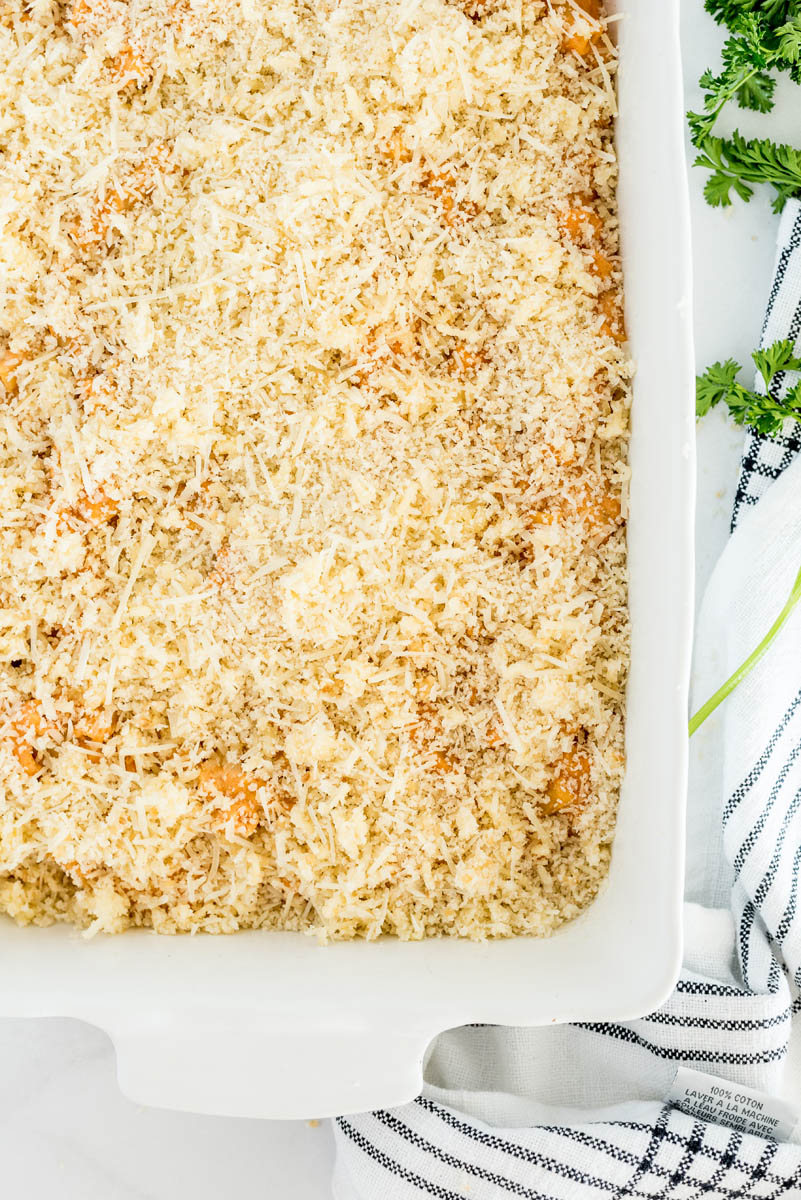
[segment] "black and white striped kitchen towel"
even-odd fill
[[[774,1095],[781,1090],[801,976],[801,614],[796,612],[763,662],[693,739],[683,968],[676,990],[661,1010],[634,1022],[529,1029],[482,1027],[451,1031],[438,1037],[426,1062],[424,1092],[415,1102],[399,1108],[337,1120],[336,1200],[501,1200],[613,1200],[617,1197],[801,1200],[801,1135],[779,1142],[686,1115],[666,1102],[678,1068],[687,1067]],[[748,437],[736,502],[734,531],[707,590],[696,638],[694,700],[702,703],[750,652],[774,620],[801,565],[801,438],[789,427],[778,440]],[[766,344],[788,335],[801,342],[801,204],[791,203],[782,218],[776,278],[763,334]]]

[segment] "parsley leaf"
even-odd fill
[[[743,108],[764,113],[771,111],[773,107],[776,84],[776,79],[762,71],[758,71],[743,80],[738,86],[735,94],[739,104]]]
[[[736,379],[741,369],[740,365],[733,359],[729,359],[724,363],[715,363],[701,376],[696,378],[696,414],[699,418],[704,416],[720,402],[726,400],[736,386]]]
[[[732,203],[731,190],[746,202],[752,197],[754,184],[768,184],[774,187],[776,194],[773,206],[775,212],[781,212],[788,199],[801,194],[801,151],[787,144],[775,143],[768,139],[746,139],[736,131],[730,139],[706,136],[698,144],[700,153],[693,164],[713,171],[705,187],[706,200],[713,206],[727,206]]]
[[[736,424],[749,426],[759,433],[769,435],[778,434],[787,418],[801,419],[801,381],[795,384],[783,398],[777,399],[769,392],[778,375],[791,371],[801,371],[801,360],[795,354],[793,341],[782,340],[765,349],[754,352],[753,361],[765,385],[766,393],[751,391],[737,380],[741,367],[732,358],[723,363],[715,363],[696,379],[696,413],[698,417],[704,416],[720,403],[724,403]]]
[[[778,53],[782,61],[790,72],[793,79],[796,83],[801,83],[801,15],[797,15],[777,30],[778,44]]]
[[[769,390],[776,376],[781,373],[801,370],[801,360],[795,355],[793,340],[785,339],[776,342],[765,350],[756,350],[752,356],[755,364],[764,381],[765,387]]]

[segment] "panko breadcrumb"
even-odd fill
[[[70,921],[91,931],[315,930],[322,938],[546,935],[593,900],[607,870],[623,762],[623,702],[628,656],[625,535],[629,372],[622,315],[613,134],[615,53],[597,0],[70,0],[5,0],[0,11],[0,355],[2,538],[0,561],[0,909],[20,922]]]

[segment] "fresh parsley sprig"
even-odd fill
[[[687,114],[695,143],[711,133],[717,118],[727,103],[735,99],[742,108],[765,113],[773,109],[776,78],[770,71],[787,71],[800,83],[798,74],[801,63],[801,15],[796,1],[792,17],[783,8],[773,21],[762,7],[756,11],[740,6],[725,20],[733,34],[722,47],[722,71],[716,76],[710,69],[701,76],[700,84],[704,91],[704,112]]]
[[[777,71],[787,71],[796,82],[801,83],[801,0],[706,0],[706,9],[732,32],[722,51],[722,70],[717,75],[708,69],[699,80],[704,92],[703,111],[687,113],[692,141],[699,152],[695,164],[712,171],[704,192],[710,205],[730,206],[733,192],[746,202],[752,197],[755,185],[768,184],[775,188],[774,209],[781,211],[789,198],[801,194],[801,152],[788,144],[776,144],[768,139],[748,139],[736,132],[729,138],[716,137],[713,132],[718,118],[728,103],[735,102],[742,108],[763,113],[773,111]]]
[[[768,39],[766,28],[760,18],[747,13],[741,21],[739,34],[728,39],[722,50],[723,69],[717,76],[709,69],[701,76],[700,84],[704,92],[704,112],[688,112],[688,120],[694,145],[700,146],[711,133],[721,112],[729,101],[736,100],[740,107],[764,113],[773,109],[776,78],[768,72],[780,62],[774,39]]]
[[[723,363],[715,363],[696,379],[696,415],[701,418],[719,404],[724,404],[736,423],[748,426],[761,434],[772,435],[780,432],[786,418],[801,418],[801,381],[794,385],[784,397],[778,399],[771,395],[771,389],[778,376],[789,371],[801,371],[801,360],[795,355],[793,341],[781,340],[764,350],[757,350],[752,356],[755,365],[764,382],[765,392],[752,391],[737,380],[742,368],[736,361],[730,359]]]
[[[769,139],[746,139],[736,131],[729,139],[709,135],[702,140],[694,165],[704,167],[712,171],[703,189],[707,202],[714,207],[729,207],[732,202],[732,190],[745,202],[751,199],[756,184],[772,185],[776,193],[773,203],[774,211],[781,212],[789,199],[801,194],[801,151],[787,144],[774,142]]]

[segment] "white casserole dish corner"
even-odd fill
[[[597,902],[581,918],[548,941],[517,940],[480,945],[458,942],[339,944],[324,948],[302,935],[250,932],[231,937],[159,938],[145,932],[88,941],[66,929],[20,929],[0,919],[0,1016],[72,1016],[102,1027],[115,1041],[122,1091],[140,1103],[208,1113],[277,1118],[321,1116],[400,1104],[420,1091],[424,1051],[437,1032],[469,1021],[527,1025],[631,1018],[658,1007],[673,987],[680,965],[687,743],[687,698],[692,622],[694,469],[693,358],[691,339],[691,262],[679,41],[679,0],[612,0],[619,19],[621,211],[627,294],[627,321],[637,366],[632,445],[632,499],[629,532],[633,644],[628,717],[628,763],[610,878]]]

